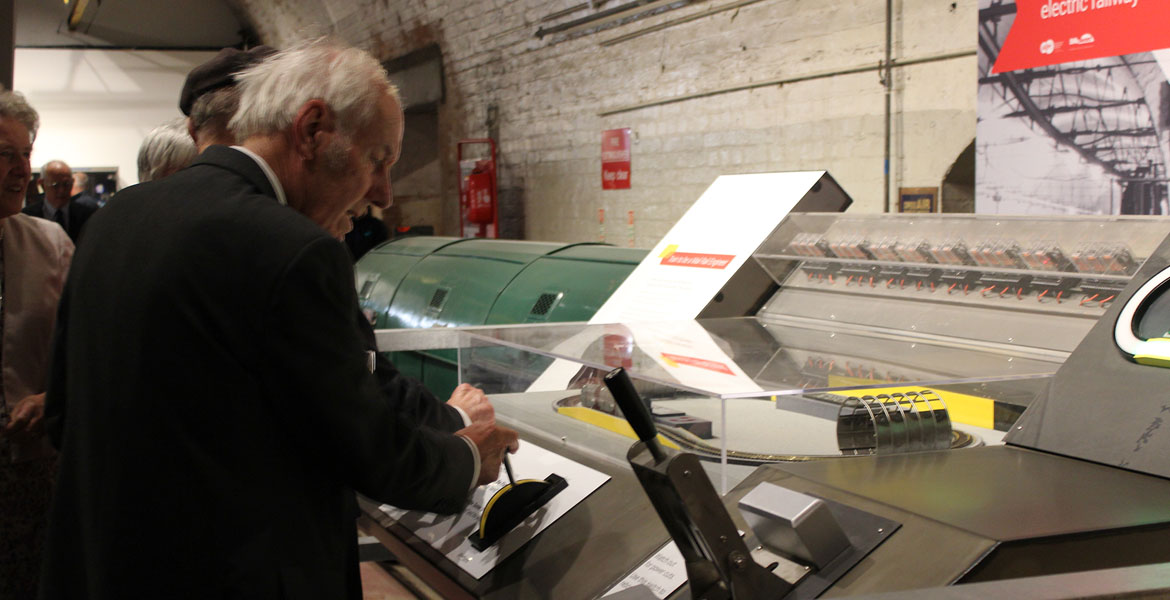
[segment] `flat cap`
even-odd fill
[[[186,79],[180,97],[179,106],[184,115],[189,116],[193,104],[200,96],[217,89],[235,84],[234,75],[276,53],[274,48],[264,45],[260,45],[244,51],[233,48],[224,48],[210,60],[192,69]]]

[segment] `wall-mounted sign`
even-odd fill
[[[603,190],[616,189],[630,189],[631,165],[630,128],[603,130],[601,149],[602,179],[602,186]]]
[[[993,70],[995,74],[1028,68],[1034,68],[1069,62],[1150,51],[1167,47],[1170,38],[1165,27],[1152,25],[1170,20],[1170,4],[1164,1],[1112,0],[1017,0],[1012,7],[1010,2],[1005,8],[1014,8],[1014,22],[1009,21],[1011,29],[996,58]],[[1001,5],[994,5],[989,11],[1000,9]]]
[[[930,188],[899,188],[899,212],[906,213],[932,213],[936,211],[938,190],[935,186]]]

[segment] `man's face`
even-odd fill
[[[53,162],[48,164],[41,175],[41,183],[45,193],[45,201],[57,208],[64,206],[70,200],[73,182],[71,169],[63,163]]]
[[[0,187],[0,218],[8,217],[19,212],[23,204],[26,188],[31,178],[30,158],[32,146],[28,129],[23,125],[12,119],[0,118]]]
[[[310,199],[305,214],[336,237],[341,238],[352,229],[352,219],[365,213],[371,205],[383,208],[389,207],[392,200],[388,170],[399,159],[403,129],[403,113],[397,101],[387,95],[380,98],[375,127],[362,128],[352,141],[335,132],[320,155],[315,175],[311,181]]]

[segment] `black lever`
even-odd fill
[[[604,376],[604,382],[620,409],[638,437],[647,447],[654,459],[659,462],[663,461],[666,457],[658,442],[656,429],[649,410],[638,394],[625,370],[619,367],[611,371]]]

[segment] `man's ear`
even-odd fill
[[[293,146],[298,155],[305,160],[314,160],[324,146],[326,136],[334,132],[336,128],[336,120],[332,109],[323,101],[319,99],[312,99],[302,105],[294,117],[292,130],[293,140]]]

